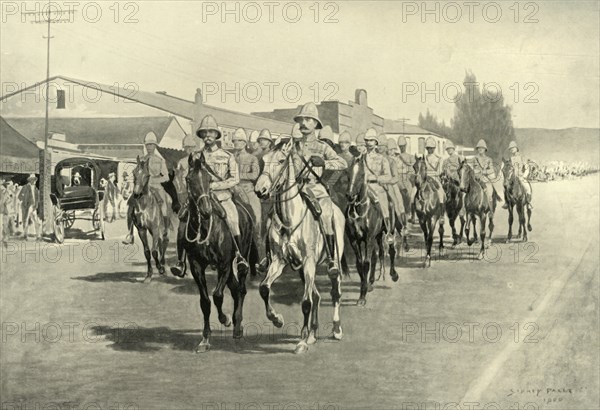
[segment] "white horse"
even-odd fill
[[[308,351],[308,345],[316,343],[318,326],[318,312],[320,301],[320,296],[315,283],[316,266],[325,262],[327,257],[325,239],[317,221],[310,212],[308,207],[301,195],[301,187],[297,183],[293,158],[298,155],[291,142],[281,143],[263,157],[264,168],[255,185],[255,192],[262,198],[272,194],[274,198],[274,209],[268,230],[271,258],[271,263],[265,278],[260,285],[259,290],[265,304],[267,317],[277,327],[282,327],[284,323],[283,316],[275,311],[269,302],[270,287],[278,279],[287,264],[294,270],[299,270],[304,283],[304,293],[302,301],[302,309],[304,320],[300,341],[295,348],[296,354]],[[341,276],[339,272],[330,275],[333,310],[333,338],[341,341],[343,333],[340,320]],[[337,249],[334,255],[338,260],[343,253],[345,220],[343,214],[337,206],[333,205],[333,220]]]

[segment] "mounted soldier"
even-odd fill
[[[165,220],[166,226],[170,226],[168,222],[170,216],[168,213],[169,198],[174,202],[178,198],[170,198],[161,184],[169,181],[168,171],[165,159],[159,153],[157,149],[158,143],[156,133],[152,132],[147,133],[144,139],[144,143],[147,154],[142,158],[141,162],[147,162],[150,176],[148,187],[152,194],[156,196],[160,205],[161,215]],[[132,203],[133,194],[128,201],[127,225],[128,229],[128,233],[126,237],[123,241],[124,244],[133,244],[134,240],[133,235],[133,217],[134,209]]]
[[[345,170],[340,171],[334,170],[327,170],[323,172],[322,179],[334,202],[341,209],[343,209],[345,205],[345,192],[340,192],[337,186],[337,183],[345,172]],[[337,152],[336,145],[333,140],[333,129],[328,125],[319,131],[319,140],[320,140],[326,143]]]
[[[258,159],[246,151],[247,143],[247,136],[243,128],[238,128],[234,133],[232,141],[234,145],[234,155],[239,167],[239,173],[240,183],[234,188],[236,194],[240,197],[242,201],[250,207],[253,211],[254,231],[256,243],[262,244],[261,235],[262,221],[261,204],[259,199],[254,191],[254,185],[260,173],[260,167]]]
[[[226,219],[227,225],[234,240],[237,248],[236,252],[238,269],[240,269],[242,265],[247,266],[247,262],[239,251],[243,248],[240,237],[239,218],[238,210],[232,199],[232,190],[240,181],[238,165],[233,154],[226,151],[217,145],[217,141],[222,138],[222,133],[214,117],[210,115],[206,115],[202,120],[195,134],[204,142],[204,148],[201,155],[203,155],[205,163],[212,178],[210,185],[211,196],[216,206],[215,212],[219,213],[220,206],[221,216]]]
[[[177,193],[179,198],[179,202],[183,205],[178,213],[179,221],[177,236],[177,255],[178,261],[176,266],[171,267],[172,274],[179,277],[184,277],[186,274],[186,267],[185,262],[186,254],[183,247],[183,243],[186,226],[188,207],[187,201],[188,199],[186,179],[189,172],[189,156],[197,152],[202,151],[203,146],[203,142],[197,138],[192,134],[186,134],[182,142],[182,147],[186,154],[184,157],[179,160],[175,169],[175,174],[174,181]]]
[[[393,236],[391,234],[394,230],[394,224],[391,222],[387,188],[393,181],[389,162],[377,149],[379,141],[377,137],[377,133],[375,129],[369,128],[364,135],[366,146],[366,153],[364,157],[366,180],[368,184],[368,190],[374,203],[379,203],[388,235],[388,241],[393,241]]]
[[[397,141],[391,137],[387,139],[388,154],[387,158],[390,163],[390,167],[394,183],[392,186],[396,203],[395,204],[397,216],[402,224],[402,235],[406,237],[408,233],[406,212],[409,207],[405,202],[406,202],[402,192],[402,188],[401,181],[404,177],[401,173],[404,165],[400,157],[400,150]],[[406,194],[410,195],[410,190],[408,190]]]
[[[365,138],[365,133],[359,133],[357,136],[356,141],[356,145],[358,152],[362,153],[366,153],[367,150]]]
[[[509,144],[508,149],[510,153],[510,157],[509,159],[514,169],[515,175],[522,184],[527,196],[527,209],[533,209],[531,202],[532,194],[532,188],[530,183],[527,178],[530,172],[530,167],[527,161],[522,158],[516,141],[511,141]],[[506,202],[503,206],[504,209],[508,209],[508,205]],[[508,188],[508,181],[504,180],[505,187]]]
[[[260,151],[257,155],[260,167],[260,171],[262,171],[264,167],[264,163],[261,158],[266,154],[272,150],[273,144],[273,140],[270,132],[267,128],[260,131],[257,139]]]
[[[436,143],[433,137],[429,136],[426,141],[425,146],[427,153],[424,157],[426,168],[427,178],[433,181],[433,185],[436,189],[438,197],[440,203],[445,204],[445,196],[440,177],[442,173],[442,158],[434,152],[436,148]],[[416,188],[413,188],[411,196],[411,202],[413,204],[416,193]],[[444,224],[444,214],[440,218],[440,224]]]
[[[380,152],[384,158],[388,163],[390,167],[391,178],[386,187],[385,186],[389,198],[393,206],[396,216],[396,221],[402,221],[405,228],[407,224],[402,220],[405,213],[402,197],[398,184],[398,179],[399,171],[396,157],[390,155],[390,145],[392,151],[398,152],[398,146],[393,138],[388,138],[386,134],[382,133],[378,136],[378,148],[381,148]],[[393,241],[393,237],[389,238]]]
[[[398,145],[400,152],[398,156],[398,165],[399,175],[398,173],[399,186],[404,202],[404,206],[406,213],[411,212],[412,216],[410,221],[415,222],[414,213],[414,209],[412,209],[412,204],[411,197],[413,189],[415,172],[413,167],[415,159],[412,155],[406,152],[407,144],[406,138],[401,134],[398,139]]]
[[[333,203],[326,187],[321,179],[324,170],[343,170],[347,168],[347,162],[341,157],[326,143],[318,139],[315,130],[323,128],[316,105],[309,102],[304,105],[298,115],[294,116],[294,121],[300,125],[301,137],[295,139],[295,150],[301,157],[303,164],[298,164],[304,171],[302,175],[306,181],[302,190],[311,208],[320,209],[319,224],[326,240],[326,249],[328,260],[328,270],[330,274],[339,272],[338,262],[335,256],[335,242],[333,223]]]
[[[504,195],[500,195],[505,191],[501,180],[497,176],[493,166],[493,162],[491,158],[486,155],[487,150],[487,143],[481,138],[476,145],[477,154],[473,161],[473,169],[475,176],[481,180],[485,185],[486,194],[491,204],[494,192],[497,194],[497,203],[503,202]]]
[[[446,195],[445,209],[447,214],[452,231],[453,239],[453,246],[457,245],[461,242],[463,233],[466,213],[463,198],[464,194],[460,190],[460,177],[458,172],[463,160],[462,156],[457,154],[453,142],[448,140],[446,144],[446,150],[448,157],[443,161],[442,168],[442,179],[443,185]],[[460,218],[461,225],[458,233],[455,226],[456,218]]]

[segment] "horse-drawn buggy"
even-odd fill
[[[63,244],[65,237],[65,230],[72,227],[76,219],[83,220],[88,220],[92,222],[93,229],[101,239],[105,240],[104,219],[102,201],[104,197],[104,191],[100,188],[101,170],[99,164],[92,159],[79,157],[64,159],[56,164],[51,193],[51,198],[53,206],[54,233],[55,241]]]

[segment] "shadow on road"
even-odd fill
[[[96,337],[105,337],[107,341],[113,342],[106,347],[116,350],[127,352],[155,352],[166,348],[174,350],[193,352],[202,338],[200,329],[173,329],[166,327],[145,328],[141,327],[123,327],[95,326],[90,329]],[[244,337],[238,340],[232,338],[232,328],[225,328],[220,325],[212,325],[211,345],[213,350],[232,352],[240,354],[257,354],[292,353],[293,349],[288,346],[284,347],[280,345],[289,345],[298,341],[296,336],[285,334],[276,334],[260,335],[250,332],[244,332]]]

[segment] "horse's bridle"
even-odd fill
[[[356,220],[364,218],[367,214],[369,209],[366,206],[364,213],[360,214],[355,210],[360,206],[368,204],[369,200],[368,194],[368,190],[366,178],[366,173],[362,172],[364,173],[363,184],[364,188],[362,198],[357,203],[358,197],[352,201],[348,203],[348,218]],[[351,207],[354,211],[354,217],[350,216],[350,211]],[[367,164],[364,161],[364,157],[361,157],[359,161],[363,161],[363,166]]]
[[[298,174],[293,184],[286,188],[279,190],[279,187],[282,186],[281,180],[290,165],[290,160],[295,152],[293,147],[284,159],[285,163],[281,168],[279,172],[273,180],[270,174],[263,170],[261,176],[267,177],[271,183],[271,187],[269,189],[266,194],[271,195],[273,192],[280,196],[285,193],[298,186],[298,181],[300,177],[306,168],[306,164]],[[281,203],[289,201],[293,199],[300,194],[303,185],[298,187],[299,188],[297,193],[291,197],[284,200],[279,199],[276,203]]]

